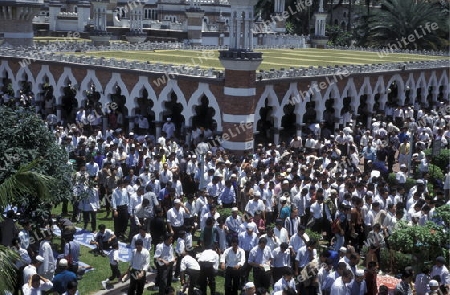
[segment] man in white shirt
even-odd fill
[[[292,269],[288,268],[287,267],[284,271],[283,277],[279,279],[279,280],[275,282],[273,291],[276,292],[284,290],[291,289],[296,290],[295,280],[293,278],[293,274]]]
[[[270,284],[270,279],[269,274],[270,268],[273,258],[272,253],[270,249],[267,245],[267,238],[260,238],[257,246],[252,249],[249,254],[248,264],[253,267],[253,277],[257,288],[263,287],[268,291]]]
[[[350,290],[347,284],[349,284],[352,280],[353,276],[351,271],[347,269],[346,269],[342,271],[342,276],[336,279],[331,287],[331,295],[348,295],[350,294]]]
[[[164,241],[156,246],[154,258],[157,262],[157,269],[158,273],[157,276],[158,280],[155,282],[155,286],[159,286],[159,295],[165,295],[165,290],[167,286],[171,286],[172,280],[172,274],[173,266],[175,262],[175,257],[174,250],[172,245],[173,241],[173,234],[167,232],[164,237]]]
[[[37,272],[43,277],[47,279],[53,279],[53,275],[56,268],[56,264],[52,248],[50,244],[50,240],[52,239],[52,235],[50,231],[45,231],[45,239],[41,242],[39,250],[39,255],[44,258],[44,261]]]
[[[200,275],[199,284],[200,290],[203,294],[207,294],[207,287],[208,285],[212,294],[216,294],[216,284],[215,277],[218,269],[220,258],[219,260],[219,256],[215,250],[209,249],[207,248],[199,255],[198,260],[200,267]]]
[[[148,250],[143,248],[143,241],[139,239],[135,243],[135,248],[132,252],[130,264],[130,285],[128,291],[128,295],[142,295],[144,287],[146,280],[146,272],[148,268],[150,260],[150,254]]]
[[[198,280],[200,276],[200,266],[196,259],[192,257],[189,253],[190,252],[184,252],[182,260],[181,258],[180,269],[180,279],[181,286],[185,286],[185,274],[189,275],[188,295],[193,295],[194,288],[197,284]]]
[[[283,242],[289,243],[289,236],[287,231],[283,226],[283,220],[281,219],[277,219],[276,222],[275,226],[274,231],[275,236],[279,239],[280,243],[284,243]]]
[[[28,282],[25,283],[22,287],[22,291],[24,295],[38,295],[42,294],[42,291],[46,291],[50,290],[53,286],[52,282],[46,278],[41,276],[37,274],[33,274],[35,275],[30,276]]]
[[[25,267],[23,271],[23,282],[27,283],[29,279],[32,275],[37,274],[37,270],[44,261],[44,259],[42,256],[38,255],[32,260],[32,263]]]
[[[231,241],[231,247],[226,249],[223,254],[220,258],[220,263],[221,269],[225,271],[225,295],[237,295],[240,287],[241,269],[245,263],[245,251],[237,245],[239,242],[237,237],[233,237]]]
[[[184,218],[185,208],[180,199],[175,199],[174,202],[174,207],[173,207],[167,211],[167,221],[169,232],[170,232],[174,235],[174,239],[178,239],[178,232],[183,228],[184,222]]]
[[[436,258],[435,263],[435,264],[432,269],[430,276],[432,279],[434,276],[438,276],[441,278],[440,283],[441,286],[449,286],[450,284],[450,275],[449,271],[445,265],[446,261],[444,257],[440,256]]]
[[[272,274],[273,280],[274,282],[278,282],[282,277],[284,273],[286,268],[290,268],[291,266],[291,255],[293,255],[293,251],[292,250],[287,243],[281,243],[280,246],[272,251],[273,260],[272,263]]]
[[[297,253],[296,257],[295,266],[296,274],[300,274],[300,273],[306,265],[312,261],[317,258],[317,253],[316,249],[314,249],[316,242],[314,239],[310,239],[306,244],[306,245],[300,248]]]
[[[249,200],[245,208],[245,211],[251,214],[251,216],[254,216],[257,211],[261,211],[263,219],[265,218],[265,207],[264,202],[260,199],[261,195],[262,194],[258,191],[254,191],[253,198],[252,200]]]

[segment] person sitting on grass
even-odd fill
[[[119,245],[117,241],[112,244],[112,251],[110,251],[109,256],[108,254],[110,265],[112,275],[104,281],[102,281],[102,285],[105,290],[107,289],[107,284],[113,281],[117,278],[120,282],[121,277],[121,273],[120,273],[118,261],[119,261]]]
[[[98,226],[99,232],[94,236],[94,240],[90,241],[91,246],[92,245],[96,245],[97,247],[95,254],[96,255],[100,254],[100,255],[104,257],[107,255],[102,251],[104,250],[108,250],[114,242],[117,242],[117,238],[112,230],[106,229],[106,225],[102,224]]]

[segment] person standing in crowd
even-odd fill
[[[117,188],[113,191],[112,198],[112,205],[114,221],[114,231],[116,235],[119,239],[125,239],[125,233],[127,228],[128,222],[128,208],[129,202],[128,193],[126,189],[126,183],[121,180],[117,182]]]
[[[242,277],[241,279],[241,283],[248,281],[249,274],[251,269],[250,267],[251,267],[248,262],[250,251],[256,246],[258,242],[257,235],[254,231],[253,227],[251,225],[247,225],[246,230],[242,232],[238,235],[239,243],[239,247],[243,249],[245,252],[245,263],[242,269],[241,273]]]
[[[249,253],[248,264],[253,267],[253,275],[256,287],[263,287],[268,291],[270,284],[270,266],[273,260],[272,253],[270,249],[267,245],[267,238],[260,238],[257,246],[253,247]]]
[[[77,276],[72,271],[68,270],[68,261],[65,259],[61,259],[58,264],[59,268],[59,272],[55,276],[52,281],[53,285],[53,290],[58,294],[64,294],[67,290],[67,286],[69,282],[77,280]]]
[[[242,268],[245,264],[245,250],[239,247],[239,242],[237,237],[233,237],[231,240],[231,247],[227,248],[221,256],[220,259],[220,263],[221,269],[225,271],[225,295],[237,295],[240,287],[241,272]]]
[[[43,263],[38,271],[38,275],[39,274],[43,277],[50,280],[53,279],[53,276],[56,269],[56,264],[55,259],[53,254],[53,250],[50,243],[53,236],[51,232],[47,230],[44,233],[44,240],[40,242],[39,255],[44,258],[44,262]]]
[[[183,229],[184,223],[184,214],[187,209],[184,208],[184,206],[180,200],[181,199],[175,199],[174,202],[174,207],[168,210],[167,215],[167,220],[168,232],[172,233],[174,236],[175,241],[179,236],[179,232]]]
[[[216,294],[216,281],[215,279],[219,264],[220,261],[219,256],[215,250],[206,248],[203,252],[200,253],[198,260],[200,267],[200,275],[199,282],[200,290],[203,294],[207,295],[207,286],[209,286],[210,291],[212,295]]]
[[[154,258],[156,261],[157,271],[157,275],[158,279],[154,285],[159,287],[159,294],[163,295],[164,291],[167,286],[171,286],[172,280],[172,276],[173,266],[175,262],[175,256],[173,246],[173,233],[166,233],[164,237],[163,242],[157,245],[155,251]]]
[[[49,291],[53,286],[52,282],[48,279],[37,274],[30,276],[28,282],[25,283],[22,287],[22,293],[25,295],[29,295],[42,294],[43,291]]]
[[[148,250],[144,249],[142,240],[138,239],[135,243],[135,248],[132,252],[129,271],[130,273],[130,285],[128,291],[128,295],[143,295],[144,286],[146,281],[146,272],[149,266],[150,258],[150,254]]]

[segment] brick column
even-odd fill
[[[262,61],[262,53],[239,50],[220,51],[220,61],[225,69],[224,98],[220,103],[220,107],[223,113],[223,123],[222,146],[227,149],[238,151],[253,150],[254,136],[253,132],[254,126],[254,113],[257,102],[256,91],[256,70]]]

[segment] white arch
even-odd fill
[[[157,101],[157,96],[154,90],[151,86],[148,80],[148,77],[144,76],[139,76],[139,79],[132,90],[129,97],[131,99],[127,99],[127,103],[126,105],[129,111],[130,111],[130,115],[135,115],[135,110],[138,106],[137,102],[137,98],[141,97],[142,93],[141,92],[144,88],[147,90],[148,94],[148,99],[152,100],[153,101],[153,105],[155,106]]]
[[[428,82],[428,87],[436,87],[438,85],[437,82],[436,73],[437,72],[433,71]]]
[[[400,74],[394,74],[389,80],[387,84],[387,87],[389,87],[394,81],[397,82],[397,99],[399,104],[403,106],[405,102],[405,87],[404,82]]]
[[[384,78],[381,74],[381,76],[379,76],[377,81],[375,85],[375,87],[373,87],[373,94],[379,94],[381,95],[386,93],[387,89],[387,87],[384,80]]]
[[[24,73],[25,74],[28,76],[27,82],[31,82],[31,89],[33,90],[35,82],[33,75],[30,70],[29,67],[20,67],[19,71],[16,74],[16,82],[19,83],[26,80],[23,80]],[[18,91],[16,94],[18,95]],[[19,87],[21,86],[19,85],[18,85]]]
[[[14,88],[17,88],[16,83],[16,78],[12,70],[9,66],[9,64],[7,60],[3,60],[0,65],[0,74],[2,74],[6,71],[8,73],[8,77],[11,81],[11,84],[13,88],[14,92],[16,92],[16,89]],[[6,77],[2,77],[0,78],[4,78]],[[3,84],[3,81],[2,82]]]
[[[416,91],[417,91],[416,87],[413,73],[410,73],[406,82],[405,83],[405,93],[409,88],[409,99],[408,103],[412,105],[414,105],[416,96]],[[405,100],[406,102],[406,98],[405,96]]]
[[[439,81],[438,87],[443,87],[443,92],[442,90],[443,96],[443,100],[448,102],[449,98],[449,80],[447,72],[447,70],[443,70],[442,73],[441,77]]]
[[[421,93],[421,99],[420,103],[421,103],[425,102],[428,94],[428,89],[424,73],[422,72],[419,77],[419,78],[416,83],[416,93],[418,93],[418,89],[421,88],[420,95]]]
[[[64,67],[64,71],[63,72],[59,78],[54,89],[54,94],[56,98],[56,104],[59,105],[61,104],[61,100],[63,93],[63,88],[67,86],[66,84],[67,82],[65,81],[69,80],[74,87],[77,88],[77,81],[73,74],[72,69],[69,67]],[[80,92],[80,90],[77,90],[77,96]]]
[[[223,129],[222,124],[222,120],[221,111],[219,106],[215,97],[209,88],[209,84],[205,83],[199,83],[197,90],[193,93],[188,102],[188,106],[187,107],[189,111],[192,115],[188,117],[189,124],[192,128],[192,119],[195,114],[194,109],[200,102],[202,96],[204,95],[209,99],[209,104],[215,111],[214,117],[213,117],[217,124],[217,131],[222,131]]]
[[[81,106],[83,101],[86,99],[85,94],[86,91],[90,90],[90,85],[93,84],[98,92],[100,93],[101,97],[99,101],[101,102],[104,109],[103,109],[105,112],[105,107],[107,107],[108,100],[103,93],[103,88],[100,82],[96,76],[95,70],[89,69],[88,68],[86,75],[86,76],[83,80],[80,85],[79,91],[77,93],[76,97],[78,102],[78,106]]]
[[[255,133],[257,130],[257,122],[261,119],[260,114],[261,107],[262,108],[265,104],[265,100],[267,97],[268,101],[268,105],[272,107],[273,107],[272,115],[273,115],[275,121],[277,116],[276,115],[281,107],[279,106],[278,102],[278,98],[274,90],[273,85],[266,85],[265,89],[261,96],[258,100],[255,110],[254,121],[253,128]]]
[[[359,97],[366,94],[368,95],[373,93],[375,88],[372,88],[372,86],[370,82],[370,77],[364,77],[364,81],[359,91],[358,96]]]
[[[40,85],[41,81],[43,84],[44,80],[44,77],[48,76],[48,79],[49,85],[53,87],[53,93],[56,98],[55,93],[57,83],[56,82],[53,75],[50,71],[48,65],[43,65],[42,64],[41,69],[36,77],[35,82],[33,86],[33,92],[34,94],[38,94],[42,89],[40,89]],[[38,100],[41,100],[40,96]]]
[[[115,94],[115,90],[114,88],[116,85],[120,87],[121,91],[121,94],[125,96],[126,98],[125,106],[126,106],[128,110],[128,114],[126,115],[130,115],[131,109],[128,107],[133,105],[131,100],[133,100],[129,95],[128,90],[125,84],[121,78],[121,77],[120,73],[113,72],[112,75],[105,88],[103,97],[105,102],[111,102],[110,95],[111,95]]]
[[[160,122],[163,118],[164,106],[164,102],[170,101],[169,95],[173,90],[176,95],[178,99],[177,100],[183,107],[182,115],[186,118],[190,118],[188,117],[193,115],[188,108],[185,97],[183,93],[179,87],[176,80],[170,79],[167,84],[161,92],[158,100],[155,104],[155,115],[160,117],[158,118],[154,118]]]

